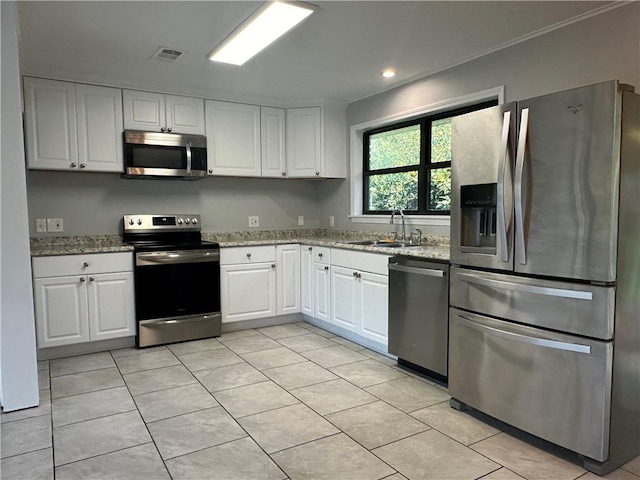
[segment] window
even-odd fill
[[[451,121],[454,116],[492,106],[497,105],[497,101],[490,101],[472,106],[428,116],[363,132],[363,214],[387,214],[396,209],[401,209],[407,214],[432,215],[448,215],[450,210],[451,174]]]

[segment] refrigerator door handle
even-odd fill
[[[498,329],[480,324],[460,314],[457,315],[468,322],[467,326],[478,331],[491,335],[527,344],[560,350],[569,351],[578,353],[591,354],[591,347],[587,345],[578,344],[546,339],[527,335],[520,334]]]
[[[524,214],[522,185],[526,145],[528,130],[529,108],[524,108],[521,112],[521,117],[517,151],[516,158],[516,167],[514,185],[515,209],[516,230],[515,234],[516,242],[516,248],[515,250],[518,254],[518,262],[523,265],[526,264],[526,251],[524,235]]]
[[[509,253],[507,245],[506,212],[504,202],[504,192],[505,186],[504,177],[506,168],[506,164],[508,156],[508,143],[511,118],[511,111],[505,111],[503,118],[503,126],[500,146],[500,158],[498,168],[497,191],[497,238],[501,253],[501,259],[504,263],[509,261]]]
[[[508,290],[534,294],[591,301],[593,298],[593,293],[588,291],[584,291],[527,285],[479,277],[474,275],[460,273],[456,276],[460,279],[469,283],[474,283],[491,287],[496,287]]]

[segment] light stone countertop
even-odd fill
[[[424,236],[422,245],[405,248],[392,248],[379,246],[347,244],[348,241],[369,240],[383,240],[388,234],[384,232],[341,231],[316,229],[306,229],[304,230],[294,230],[220,233],[214,232],[204,232],[202,236],[203,240],[218,242],[221,248],[232,247],[287,244],[296,243],[308,245],[353,250],[392,255],[402,255],[444,262],[449,262],[449,250],[448,237]],[[133,251],[133,247],[122,242],[122,237],[115,235],[95,236],[40,237],[31,239],[31,257],[101,253],[126,252]]]

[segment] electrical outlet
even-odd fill
[[[63,219],[61,218],[48,218],[46,219],[47,225],[47,231],[50,232],[63,232]]]
[[[248,223],[249,227],[259,227],[259,216],[249,216],[248,219]]]
[[[298,225],[300,226],[304,225],[304,216],[300,215],[299,217],[298,215]]]
[[[329,227],[335,227],[335,217],[333,216],[329,216]]]
[[[40,233],[47,232],[47,221],[48,220],[40,218],[42,219],[36,219],[36,232]]]

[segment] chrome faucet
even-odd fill
[[[406,241],[405,219],[405,216],[401,208],[396,210],[392,211],[391,215],[390,224],[394,224],[394,217],[396,212],[400,214],[402,221],[401,238],[400,236],[399,240],[404,241]]]

